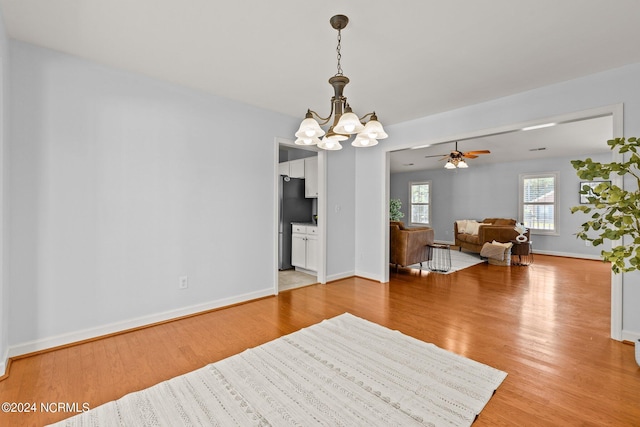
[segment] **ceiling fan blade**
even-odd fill
[[[490,151],[488,150],[474,150],[476,151],[471,151],[464,153],[467,154],[475,154],[473,155],[482,154],[490,154]]]
[[[474,159],[478,157],[479,156],[474,154],[468,153],[464,153],[462,156],[466,158],[469,158]]]

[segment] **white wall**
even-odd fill
[[[4,296],[10,290],[11,304],[3,298],[2,325],[10,338],[0,336],[0,352],[8,346],[14,355],[186,313],[271,293],[274,288],[275,195],[274,188],[276,153],[273,136],[291,137],[299,120],[120,71],[30,45],[12,42],[10,60],[11,83],[10,176],[10,234],[2,240],[10,243],[9,278],[0,288]],[[327,197],[325,212],[327,231],[327,279],[331,280],[355,273],[380,281],[384,276],[386,217],[386,151],[520,122],[625,102],[625,135],[640,135],[640,64],[389,127],[390,138],[365,151],[347,146],[339,153],[326,153]],[[634,309],[640,301],[640,280],[625,275],[624,329],[640,332],[640,314]],[[177,290],[177,278],[188,274],[191,286],[185,291]],[[243,125],[246,117],[255,122],[252,126]]]
[[[299,120],[118,70],[23,43],[11,42],[11,213],[10,329],[9,344],[14,355],[178,315],[274,293],[274,231],[276,154],[274,136],[292,136]],[[178,276],[188,275],[189,289],[178,290]]]
[[[2,15],[0,13],[0,376],[4,375],[9,347],[9,312],[10,302],[8,274],[8,232],[9,228],[8,201],[9,152],[8,148],[9,134],[9,110],[8,106],[9,92],[8,87],[9,75],[8,71],[9,57],[8,44]]]
[[[624,103],[624,132],[626,136],[640,136],[640,63],[570,81],[416,120],[393,126],[386,127],[390,137],[369,151],[356,154],[356,188],[371,182],[378,184],[378,191],[365,197],[357,197],[356,212],[356,247],[359,254],[356,258],[356,271],[371,272],[371,279],[382,280],[385,276],[384,252],[386,221],[385,212],[379,208],[387,203],[384,183],[386,171],[384,165],[387,151],[404,148],[431,141],[452,140],[456,136],[468,133],[485,134],[484,130],[616,104]],[[640,336],[640,286],[638,275],[624,275],[623,336]],[[424,95],[429,96],[427,86]]]
[[[327,270],[327,282],[354,275],[354,268],[355,262],[354,257],[355,227],[354,220],[356,211],[354,198],[355,188],[355,176],[354,165],[356,149],[348,143],[343,145],[343,150],[326,152],[327,173],[326,175],[327,185],[326,218],[327,246],[326,254]]]
[[[432,181],[431,193],[432,201],[432,223],[437,241],[453,242],[453,219],[474,219],[479,220],[490,217],[504,217],[518,219],[519,174],[526,173],[558,172],[557,195],[557,207],[558,217],[556,235],[531,235],[534,252],[558,255],[598,259],[601,249],[610,249],[610,244],[594,247],[587,247],[582,240],[576,238],[575,233],[581,230],[581,224],[588,220],[588,216],[580,212],[571,215],[570,208],[579,205],[579,196],[578,191],[580,180],[569,161],[589,157],[596,161],[611,162],[611,153],[595,155],[579,155],[571,157],[543,159],[484,165],[471,164],[468,169],[447,170],[443,169],[397,173],[391,175],[390,198],[401,199],[405,223],[409,222],[409,182]],[[606,147],[606,141],[601,142]]]

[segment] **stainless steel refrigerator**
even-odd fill
[[[305,191],[305,183],[303,179],[285,177],[281,175],[279,190],[280,215],[279,222],[279,262],[278,266],[279,270],[291,269],[292,229],[291,222],[312,223],[312,199],[308,199],[304,197]]]

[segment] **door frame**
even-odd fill
[[[438,139],[421,143],[421,145],[431,145],[449,141],[476,138],[492,135],[521,131],[523,128],[552,122],[558,124],[584,120],[606,116],[612,116],[612,137],[616,138],[624,136],[624,105],[620,103],[601,107],[528,121],[486,130],[480,130]],[[385,157],[385,191],[386,209],[382,226],[382,242],[384,265],[382,277],[385,284],[389,281],[389,215],[390,183],[390,155],[392,151],[397,151],[414,147],[414,145],[408,145],[404,147],[394,147],[386,150]],[[615,274],[611,272],[611,311],[610,334],[612,339],[622,341],[623,337],[622,331],[623,327],[622,311],[623,295],[623,274]],[[615,175],[610,178],[613,184],[623,187],[623,177]],[[622,161],[622,156],[618,153],[612,152],[612,162]],[[619,245],[621,241],[613,241],[612,246]]]
[[[326,221],[326,154],[325,150],[311,149],[308,150],[318,152],[318,199],[317,203],[318,221],[318,253],[319,255],[317,277],[318,282],[322,284],[326,284],[326,238],[327,234],[325,221]],[[290,146],[299,149],[305,149],[295,144],[293,140],[280,137],[274,137],[274,153],[273,151],[274,164],[273,185],[274,191],[273,195],[274,205],[274,219],[272,236],[273,245],[273,287],[275,296],[279,293],[278,284],[279,219],[280,215],[280,209],[278,197],[280,176],[278,171],[279,157],[279,149],[280,145]]]

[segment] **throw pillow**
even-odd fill
[[[468,221],[466,220],[458,220],[456,221],[458,232],[459,233],[465,233],[466,227]]]
[[[513,243],[510,242],[506,243],[498,242],[494,240],[492,243],[494,245],[496,245],[501,246],[505,248],[511,248],[513,244]]]
[[[475,221],[468,221],[467,224],[465,232],[467,234],[474,235],[478,235],[479,227],[482,224]]]

